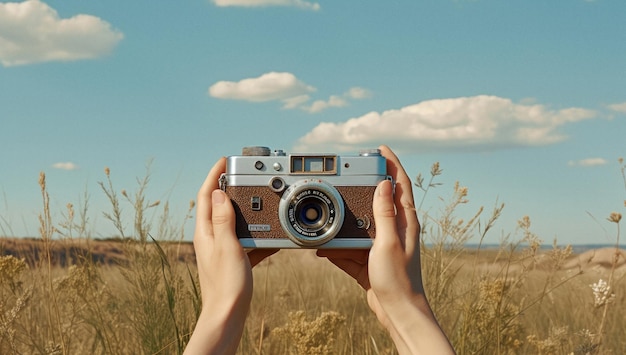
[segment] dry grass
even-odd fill
[[[188,340],[200,308],[195,265],[189,253],[190,244],[180,241],[194,204],[181,222],[172,221],[167,203],[149,201],[145,193],[150,175],[138,180],[135,194],[116,189],[106,168],[104,181],[100,185],[112,206],[104,215],[118,230],[120,239],[102,242],[90,238],[86,198],[79,204],[77,213],[69,203],[61,221],[52,221],[44,175],[40,179],[43,205],[40,217],[40,237],[35,241],[0,238],[0,354],[180,354]],[[621,354],[626,345],[621,326],[626,314],[626,270],[624,252],[619,249],[621,214],[616,212],[607,217],[610,226],[615,226],[616,247],[573,255],[570,247],[553,246],[546,249],[538,236],[533,233],[530,218],[523,217],[499,247],[484,248],[482,242],[496,223],[504,205],[498,203],[487,216],[481,207],[467,221],[456,217],[458,206],[468,204],[468,188],[455,184],[451,198],[441,207],[438,215],[423,214],[422,257],[425,284],[432,307],[459,354]],[[350,278],[327,261],[306,250],[284,250],[265,260],[253,270],[255,284],[252,305],[238,352],[244,354],[395,354],[393,344],[368,307],[363,290]],[[433,165],[428,183],[420,176],[415,183],[425,194],[438,185],[435,178],[442,172],[438,165]],[[124,228],[126,219],[133,221],[130,228]],[[129,207],[131,212],[122,213],[122,206]]]

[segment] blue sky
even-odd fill
[[[37,235],[41,197],[37,183],[40,170],[46,172],[54,217],[58,222],[67,202],[78,205],[85,191],[89,194],[90,221],[95,236],[106,236],[113,231],[101,213],[110,210],[97,183],[104,180],[104,167],[110,167],[115,188],[136,191],[136,177],[142,177],[151,160],[150,200],[170,200],[170,209],[182,216],[214,161],[221,156],[239,154],[242,146],[263,145],[288,151],[319,151],[349,154],[385,143],[397,151],[410,175],[426,174],[437,160],[445,171],[439,181],[444,184],[427,194],[423,206],[435,216],[451,196],[455,180],[469,188],[469,204],[460,207],[457,215],[468,219],[481,205],[489,211],[497,203],[507,204],[488,241],[497,243],[503,235],[516,233],[517,220],[530,215],[533,230],[547,243],[613,243],[616,226],[605,220],[612,211],[623,213],[626,191],[617,158],[625,156],[626,102],[626,2],[620,0],[510,1],[475,0],[403,1],[195,0],[183,2],[125,1],[33,1],[0,3],[0,224],[13,235]]]

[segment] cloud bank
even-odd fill
[[[318,113],[332,107],[343,107],[349,105],[350,100],[358,100],[367,98],[372,95],[368,90],[358,87],[353,87],[341,95],[332,95],[326,100],[317,100],[309,104],[311,98],[309,94],[315,92],[316,88],[301,81],[294,74],[286,72],[270,72],[255,78],[249,78],[238,81],[220,81],[212,85],[209,89],[208,94],[215,98],[247,101],[254,102],[281,101],[283,109],[299,109],[311,113]]]
[[[122,33],[111,28],[110,24],[95,16],[81,14],[65,19],[61,19],[56,11],[46,4],[38,0],[29,0],[19,3],[0,3],[0,62],[4,67],[51,61],[67,61],[96,58],[110,53],[117,44],[123,37]]]
[[[482,95],[480,96],[430,100],[401,108],[381,112],[371,112],[359,117],[337,123],[325,122],[321,123],[299,139],[294,149],[300,151],[332,150],[343,151],[375,146],[382,143],[386,143],[407,151],[427,151],[437,149],[465,150],[470,149],[484,150],[518,146],[538,146],[556,143],[568,138],[559,132],[559,128],[567,124],[596,117],[596,112],[580,108],[570,108],[553,110],[543,105],[514,103],[509,99],[493,96]]]
[[[256,7],[279,6],[296,7],[302,9],[316,11],[320,9],[320,4],[301,0],[213,0],[213,2],[216,6],[223,7]]]

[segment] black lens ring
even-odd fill
[[[318,237],[323,235],[333,225],[336,213],[333,202],[323,192],[316,190],[310,191],[310,195],[300,196],[302,198],[290,202],[289,211],[290,221],[294,226],[297,232],[307,237]],[[312,206],[318,214],[315,223],[307,223],[301,215],[308,206]],[[321,194],[322,196],[316,195]]]
[[[336,188],[320,179],[303,179],[290,184],[281,197],[279,205],[279,218],[281,226],[290,240],[299,245],[306,247],[314,247],[325,243],[336,236],[339,232],[343,224],[344,216],[344,203],[342,198]],[[300,210],[297,208],[301,202],[310,203],[313,198],[317,199],[316,203],[327,208],[327,219],[324,215],[324,225],[319,229],[304,225],[299,220],[299,214]]]

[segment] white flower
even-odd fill
[[[596,307],[600,307],[604,305],[613,301],[615,297],[614,293],[610,292],[610,287],[606,281],[600,279],[598,282],[591,285],[590,286],[593,292],[595,300],[594,305]]]

